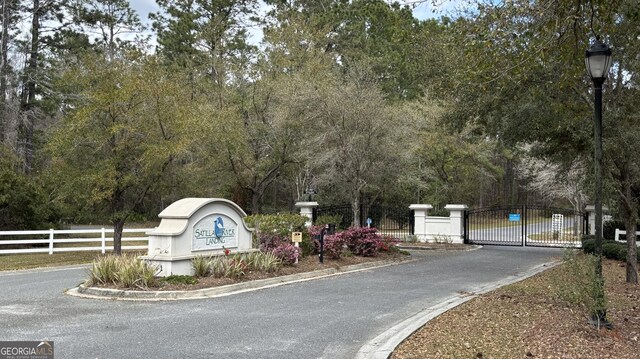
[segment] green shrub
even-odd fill
[[[42,182],[42,178],[25,176],[21,171],[16,169],[19,163],[16,159],[4,146],[0,145],[0,230],[32,230],[56,227],[52,224],[58,220],[57,210],[46,189],[47,184]]]
[[[602,244],[603,257],[615,260],[625,261],[627,254],[627,244],[623,242],[619,242],[607,240],[604,240]],[[582,247],[584,252],[590,254],[595,254],[595,239],[587,239],[582,241]],[[637,251],[637,257],[640,262],[640,251]]]
[[[299,214],[282,214],[268,215],[258,214],[245,217],[245,223],[250,227],[254,228],[256,234],[261,233],[275,234],[289,237],[291,232],[301,232],[305,230],[305,224],[308,218]]]
[[[583,236],[582,244],[582,248],[585,253],[595,254],[595,236],[591,235],[588,236]]]
[[[323,226],[327,224],[335,224],[337,228],[335,230],[342,229],[344,228],[338,228],[340,227],[343,220],[343,216],[339,214],[334,214],[332,215],[322,215],[317,217],[313,224],[316,226]]]
[[[570,303],[580,306],[586,310],[593,318],[598,317],[598,313],[605,313],[607,309],[607,301],[604,288],[604,282],[596,274],[597,257],[589,254],[580,255],[574,250],[566,250],[563,263],[565,270],[561,272],[554,286],[556,295]]]
[[[310,234],[306,232],[303,232],[303,236],[302,240],[299,244],[301,251],[301,253],[303,257],[315,254],[317,253],[316,246],[315,246]]]

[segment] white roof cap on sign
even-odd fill
[[[235,203],[226,199],[218,198],[184,198],[173,203],[163,210],[159,215],[160,218],[188,219],[199,209],[210,203],[220,202],[225,205],[229,206],[236,210],[241,217],[245,217],[246,213]]]

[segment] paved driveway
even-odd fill
[[[0,274],[0,340],[54,340],[56,358],[353,358],[362,345],[395,324],[426,308],[433,306],[462,291],[470,292],[504,278],[524,271],[562,255],[562,250],[546,248],[495,247],[488,246],[479,250],[464,252],[413,252],[418,261],[409,263],[212,299],[169,302],[138,302],[82,299],[63,295],[63,289],[76,286],[84,278],[84,269],[45,270]]]

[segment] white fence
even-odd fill
[[[100,251],[104,254],[107,251],[113,250],[113,244],[107,245],[107,242],[113,242],[113,229],[109,229],[101,228],[101,229],[47,230],[21,231],[0,231],[0,254],[39,253],[47,253],[52,254],[58,252],[91,251]],[[137,242],[144,241],[148,243],[148,237],[144,236],[135,236],[146,233],[152,229],[124,229],[122,237],[123,246],[121,250],[138,250],[147,249],[147,245],[136,245],[124,246],[125,242]],[[13,249],[1,249],[6,245],[32,245],[34,244],[48,244],[48,247],[25,248]],[[3,240],[2,237],[19,237],[30,236],[30,238],[24,239],[15,239]],[[93,246],[75,246],[72,244],[79,244],[81,243],[93,243]],[[68,238],[71,234],[74,238]],[[61,244],[61,246],[56,246],[56,244]],[[66,238],[60,238],[61,235]]]
[[[626,239],[625,241],[620,240],[619,237],[621,235],[626,235],[626,231],[625,230],[621,230],[616,228],[615,231],[615,233],[614,240],[618,242],[622,242],[626,243]],[[640,235],[640,231],[637,231],[636,234],[637,236]],[[636,242],[636,246],[640,246],[640,243]]]

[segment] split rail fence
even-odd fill
[[[101,229],[44,230],[22,231],[0,231],[0,255],[5,254],[36,253],[46,253],[53,254],[57,252],[96,251],[103,253],[113,250],[113,229],[99,228]],[[124,229],[122,237],[122,250],[143,250],[148,248],[148,238],[145,232],[151,231],[150,227],[143,229]],[[129,242],[132,245],[124,245]],[[30,238],[23,238],[26,236]]]

